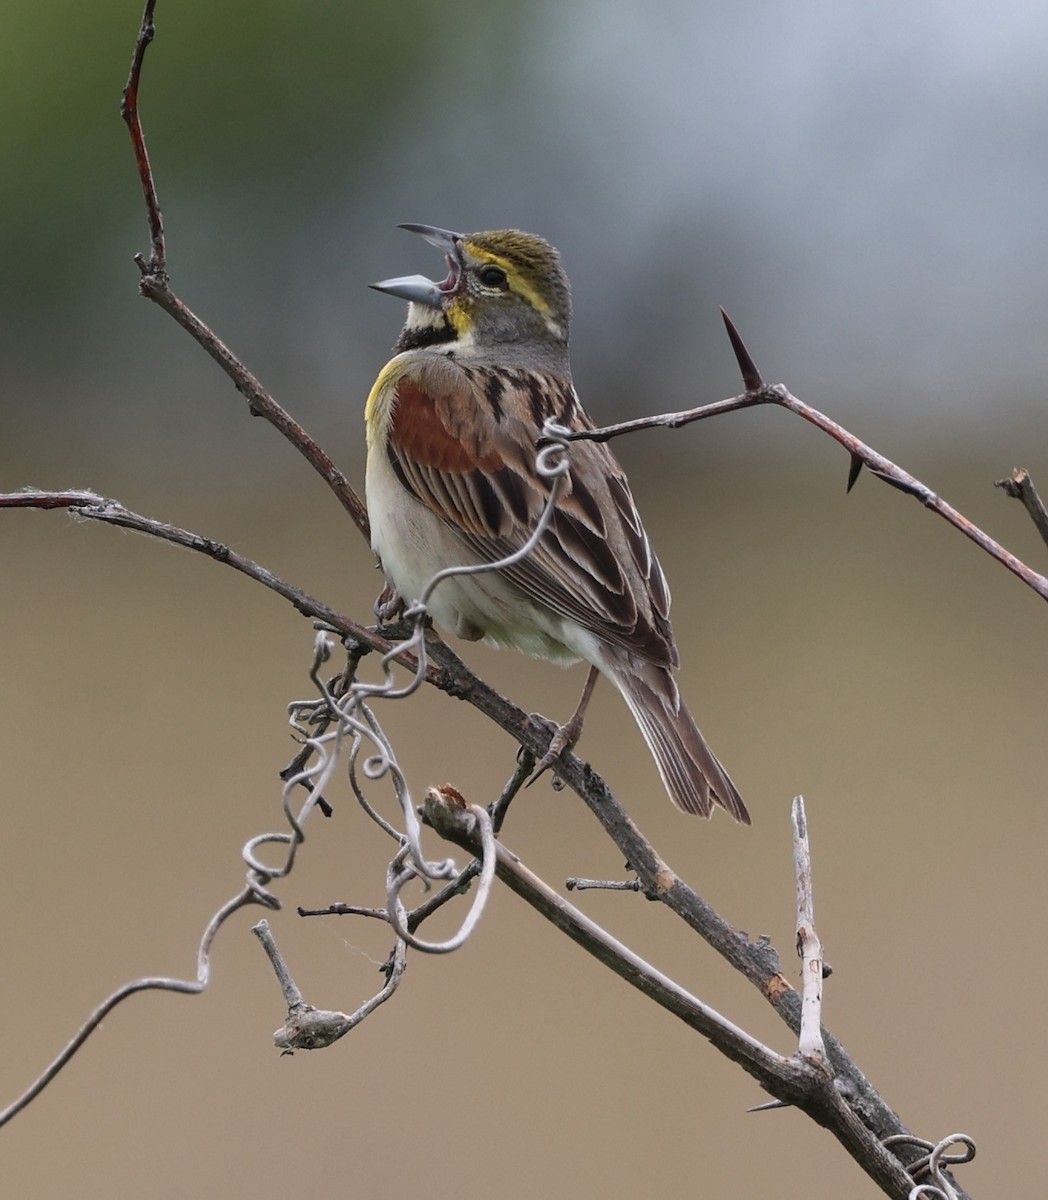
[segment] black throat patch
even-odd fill
[[[394,353],[400,353],[405,351],[445,344],[456,339],[456,333],[450,323],[445,320],[439,324],[414,327],[404,326],[394,346]]]

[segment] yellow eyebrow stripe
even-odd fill
[[[467,248],[472,255],[481,260],[498,266],[505,271],[510,288],[528,302],[532,307],[546,318],[551,318],[552,308],[539,292],[531,286],[522,276],[519,265],[512,260],[497,254],[472,242],[466,242]]]

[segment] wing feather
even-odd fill
[[[524,370],[502,371],[479,367],[466,368],[442,354],[414,363],[397,383],[388,441],[390,463],[407,490],[436,513],[482,561],[495,561],[514,552],[527,540],[541,513],[551,486],[535,470],[536,444],[545,415],[576,428],[590,425],[567,380]],[[677,665],[677,652],[668,618],[669,596],[662,570],[649,544],[621,468],[606,445],[580,441],[571,445],[569,478],[548,531],[530,556],[503,572],[527,597],[578,623],[599,637],[661,665]]]

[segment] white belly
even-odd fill
[[[429,598],[427,609],[437,625],[469,640],[485,639],[489,644],[516,649],[530,655],[567,664],[582,659],[599,664],[599,645],[591,633],[528,599],[496,570],[473,575],[452,577],[439,583]],[[435,573],[449,566],[474,565],[480,561],[439,517],[405,491],[381,450],[368,455],[366,490],[373,547],[380,558],[386,576],[406,601],[417,600]]]

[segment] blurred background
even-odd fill
[[[575,382],[598,421],[687,407],[740,390],[716,305],[730,310],[762,369],[917,475],[1039,569],[1046,556],[1021,508],[991,485],[1021,464],[1048,490],[1046,195],[1048,191],[1048,30],[1043,6],[1019,0],[844,5],[833,3],[361,3],[161,2],[141,100],[166,223],[173,285],[359,483],[362,478],[361,404],[403,316],[369,281],[442,269],[436,252],[394,226],[414,220],[460,229],[524,226],[560,245],[575,288]],[[803,791],[813,834],[817,920],[832,966],[824,1017],[907,1124],[930,1139],[964,1129],[980,1147],[961,1179],[974,1195],[1020,1191],[1038,1166],[1026,1127],[1041,1103],[1042,936],[1048,612],[1033,593],[910,499],[865,476],[846,498],[844,451],[784,412],[748,411],[673,433],[646,432],[616,446],[674,589],[682,689],[753,811],[753,829],[688,821],[670,808],[626,708],[603,687],[580,745],[678,871],[740,928],[773,937],[794,979],[789,800]],[[502,1197],[753,1196],[771,1187],[821,1196],[878,1194],[828,1136],[796,1113],[744,1114],[766,1098],[748,1078],[500,892],[465,950],[437,960],[414,955],[398,997],[332,1050],[279,1059],[269,1039],[285,1014],[276,982],[241,912],[217,938],[212,986],[202,998],[143,995],[116,1011],[54,1084],[0,1135],[10,1194],[36,1198],[458,1195],[482,1170]],[[53,513],[0,513],[2,842],[2,1105],[28,1084],[100,999],[128,977],[190,973],[207,917],[242,885],[241,844],[280,825],[278,769],[293,755],[284,706],[307,694],[312,628],[275,596],[201,557]],[[133,252],[149,250],[144,212],[118,104],[140,15],[138,0],[6,1],[0,52],[0,488],[86,486],[224,542],[363,620],[380,585],[370,554],[321,484],[166,315],[138,298]],[[376,990],[389,939],[361,919],[298,920],[294,905],[380,901],[387,850],[343,791],[332,822],[316,820],[271,924],[310,1003],[350,1011]],[[449,779],[472,800],[488,801],[513,769],[514,747],[462,705],[428,693],[381,714],[416,792]],[[762,1001],[664,911],[624,894],[585,893],[583,908],[691,990],[787,1054],[793,1041]],[[504,840],[553,884],[572,874],[619,877],[623,868],[580,802],[541,783],[516,803]],[[583,676],[468,646],[467,661],[526,708],[567,716]]]

